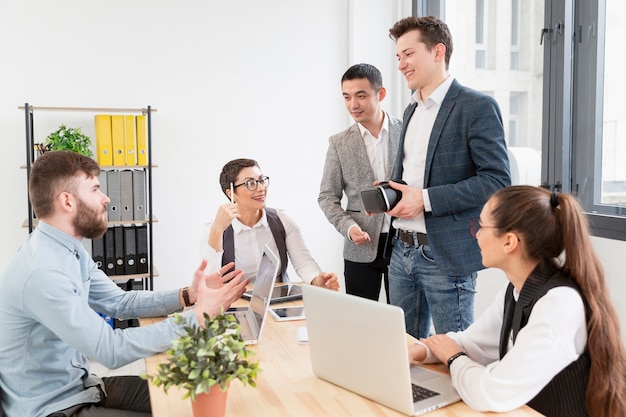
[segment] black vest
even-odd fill
[[[585,349],[578,359],[570,364],[552,379],[527,405],[548,417],[587,417],[585,402],[585,393],[589,377],[590,361],[589,351]],[[505,297],[504,315],[500,338],[500,359],[507,353],[509,335],[511,336],[514,344],[518,333],[527,323],[534,304],[551,289],[560,286],[567,286],[575,289],[580,293],[579,289],[575,282],[561,272],[554,265],[539,265],[530,275],[524,285],[516,302],[513,296],[513,285],[509,284]]]
[[[265,210],[268,223],[279,252],[279,255],[281,263],[281,269],[277,278],[277,282],[287,282],[286,270],[288,262],[286,244],[286,233],[283,225],[279,218],[275,209],[266,207]],[[231,224],[223,233],[223,245],[222,266],[235,260],[234,233],[232,226]]]

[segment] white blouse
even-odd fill
[[[268,223],[265,209],[259,222],[252,227],[246,226],[236,219],[232,221],[234,236],[235,256],[235,267],[245,272],[245,277],[254,280],[257,274],[264,245],[267,244],[280,260],[277,246]],[[322,271],[306,246],[301,232],[299,228],[290,216],[280,209],[275,210],[285,229],[287,253],[293,267],[302,281],[309,283]],[[200,244],[200,256],[208,261],[206,272],[211,273],[217,271],[221,266],[223,251],[217,252],[207,243],[212,223],[207,223],[202,234]],[[290,277],[291,282],[295,280]]]
[[[570,287],[557,287],[550,290],[536,302],[531,312],[527,325],[520,330],[513,346],[509,345],[509,350],[502,360],[499,359],[499,343],[506,285],[497,296],[494,303],[469,327],[465,331],[447,334],[461,346],[468,356],[462,356],[455,360],[451,369],[452,383],[464,401],[475,410],[503,412],[512,410],[525,404],[533,398],[562,370],[578,358],[587,345],[587,333],[584,304],[578,292]],[[428,354],[426,362],[436,362],[437,358],[427,348]],[[516,300],[520,293],[514,292]]]

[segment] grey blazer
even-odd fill
[[[376,179],[370,164],[363,138],[356,122],[346,130],[330,137],[318,200],[319,205],[329,221],[345,239],[343,255],[345,259],[354,262],[366,263],[374,261],[377,255],[379,237],[384,219],[383,213],[366,217],[360,196],[360,191],[371,186]],[[388,158],[386,170],[386,179],[391,179],[398,153],[398,147],[401,130],[401,121],[386,114],[389,121],[389,141]],[[348,228],[357,223],[372,238],[369,243],[359,246],[348,240]],[[340,203],[344,192],[347,198],[347,207],[343,209]]]
[[[425,220],[429,244],[438,267],[449,276],[464,276],[484,268],[477,241],[469,235],[469,222],[471,218],[478,218],[485,202],[497,189],[511,185],[510,169],[500,110],[496,101],[491,97],[463,86],[454,80],[441,105],[430,136],[427,152],[423,187],[428,189],[432,212],[425,212]],[[404,142],[406,127],[416,108],[415,103],[406,108],[403,118],[404,122],[394,178],[401,178],[403,170]]]

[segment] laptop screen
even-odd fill
[[[258,326],[260,329],[264,317],[266,308],[269,303],[268,299],[275,281],[275,275],[278,271],[278,265],[276,257],[266,248],[263,252],[254,288],[250,302],[251,308]]]

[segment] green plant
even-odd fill
[[[64,125],[60,125],[58,129],[47,136],[44,143],[48,150],[70,150],[89,157],[94,157],[90,147],[92,144],[91,139],[86,135],[82,133],[80,128],[69,128]]]
[[[248,384],[256,388],[256,375],[261,371],[258,362],[252,362],[244,358],[255,353],[247,348],[240,334],[240,326],[232,314],[220,314],[211,319],[205,312],[205,328],[191,325],[184,326],[185,334],[172,342],[171,348],[166,352],[169,357],[166,363],[159,364],[157,375],[142,374],[142,378],[147,379],[157,386],[163,386],[165,393],[170,387],[177,386],[183,388],[186,392],[182,399],[190,397],[194,400],[199,393],[207,393],[213,385],[219,384],[221,390],[226,391],[228,383],[236,378],[242,381],[244,385]],[[178,324],[185,324],[185,319],[179,314],[175,314],[174,321]]]

